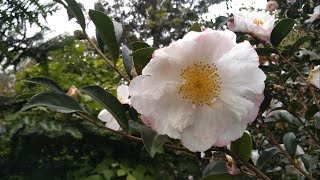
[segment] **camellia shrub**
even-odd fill
[[[309,0],[293,1],[267,1],[265,11],[256,12],[244,10],[235,12],[229,17],[219,16],[211,27],[205,27],[198,23],[194,24],[182,39],[173,40],[169,46],[160,48],[152,47],[143,41],[131,42],[130,46],[120,45],[123,30],[120,23],[112,20],[103,12],[89,9],[89,16],[97,28],[97,41],[92,40],[86,33],[86,20],[78,3],[73,0],[57,0],[76,18],[82,30],[75,33],[76,38],[88,41],[97,54],[103,58],[108,66],[117,73],[124,83],[118,87],[116,97],[102,87],[93,84],[78,89],[73,85],[66,94],[57,82],[45,77],[35,77],[27,79],[27,82],[45,85],[52,91],[35,94],[20,111],[25,111],[37,106],[45,106],[57,112],[56,118],[72,116],[92,124],[96,127],[144,144],[146,150],[153,158],[161,147],[174,151],[182,152],[187,156],[196,156],[205,164],[202,179],[235,179],[239,178],[250,179],[299,179],[303,177],[307,179],[320,179],[318,158],[320,151],[320,89],[320,58],[319,49],[320,6],[318,2]],[[104,109],[95,117],[86,110],[81,98],[84,94],[99,103]]]

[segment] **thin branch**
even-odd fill
[[[242,164],[248,168],[256,174],[256,176],[264,180],[270,180],[270,178],[269,178],[263,173],[254,166],[248,162],[244,160],[236,154],[230,150],[226,148],[217,148],[221,151],[233,157]]]
[[[277,146],[277,147],[281,152],[295,168],[305,176],[311,180],[315,180],[312,176],[301,168],[292,158],[288,153],[287,151],[283,149],[274,137],[272,133],[266,128],[268,132],[268,137],[273,144]]]
[[[319,109],[320,109],[320,105],[318,100],[312,87],[309,81],[307,81],[304,75],[302,75],[300,71],[296,68],[294,64],[291,63],[289,59],[286,59],[283,55],[279,54],[280,57],[295,70],[305,83],[306,83],[309,90],[310,91],[313,98],[318,108]]]
[[[108,65],[112,68],[123,78],[128,82],[130,82],[130,79],[125,75],[118,69],[116,67],[104,54],[96,45],[89,37],[86,33],[85,31],[84,33],[86,38],[93,48],[95,49],[105,62],[107,62]]]
[[[233,157],[240,162],[249,169],[256,174],[257,177],[259,177],[264,180],[270,180],[269,178],[260,171],[254,166],[236,155],[236,154],[229,150],[225,148],[215,147],[213,147],[209,149],[213,151],[219,151],[224,152],[229,155]],[[77,112],[79,113],[74,113],[77,115],[85,120],[86,120],[94,124],[96,127],[105,129],[114,133],[122,136],[130,140],[136,141],[139,142],[143,142],[142,138],[136,137],[125,133],[120,131],[116,131],[114,130],[99,124],[92,118],[94,117],[88,117],[88,115],[83,113]],[[162,146],[180,151],[181,151],[186,154],[191,156],[196,157],[196,155],[195,153],[190,151],[186,148],[181,146],[178,146],[171,144],[166,143]]]

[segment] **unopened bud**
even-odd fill
[[[83,40],[86,39],[86,36],[84,35],[82,30],[75,30],[74,33],[74,37],[79,40]]]
[[[81,101],[81,94],[79,90],[73,85],[69,88],[69,89],[67,93],[67,95],[72,97],[74,99],[79,102]]]
[[[278,5],[277,1],[273,0],[269,1],[268,1],[266,6],[266,10],[270,12],[272,12],[277,9],[279,8],[279,3]]]
[[[241,172],[240,171],[236,165],[235,161],[234,160],[231,156],[227,155],[226,154],[227,164],[229,174],[233,175],[237,175]]]

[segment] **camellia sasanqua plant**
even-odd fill
[[[161,48],[151,47],[143,41],[131,42],[130,48],[124,45],[120,48],[122,32],[121,22],[114,21],[104,12],[96,10],[89,10],[89,16],[97,28],[97,41],[93,41],[86,33],[86,20],[78,3],[74,0],[55,0],[65,7],[76,18],[82,30],[74,34],[80,39],[87,40],[97,53],[123,80],[123,84],[117,87],[117,98],[102,87],[90,85],[78,89],[73,85],[66,94],[57,83],[45,77],[33,77],[25,81],[46,86],[53,91],[40,93],[32,97],[22,109],[24,111],[37,106],[44,106],[56,111],[58,118],[72,116],[91,123],[100,128],[131,140],[141,142],[152,158],[161,147],[196,157],[205,165],[202,179],[263,179],[296,178],[318,179],[320,175],[318,159],[320,151],[320,106],[319,102],[320,66],[319,44],[320,20],[319,3],[311,0],[293,1],[270,1],[265,4],[268,12],[242,11],[235,12],[229,17],[219,16],[212,27],[204,27],[195,22],[183,39],[173,40],[169,46]],[[104,108],[97,117],[91,116],[80,101],[82,94],[88,95]],[[123,60],[120,68],[118,61]]]

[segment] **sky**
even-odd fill
[[[68,21],[67,11],[61,6],[60,10],[59,10],[51,16],[47,16],[46,22],[43,18],[42,22],[48,26],[52,30],[47,33],[45,37],[49,39],[58,35],[66,33],[73,34],[74,31],[82,28],[77,24],[75,19]],[[226,13],[231,13],[238,10],[242,7],[247,7],[252,6],[258,8],[264,9],[266,5],[266,0],[233,0],[233,2],[229,3],[230,9],[228,10],[225,2],[215,5],[209,8],[209,13],[203,17],[207,20],[214,19],[220,15],[226,15]],[[99,0],[75,0],[83,4],[87,12],[94,7],[94,3]],[[90,21],[87,30],[86,30],[89,36],[95,36],[95,29],[93,23]],[[30,35],[38,29],[32,26],[30,33]],[[40,2],[51,2],[51,0],[40,0]]]

